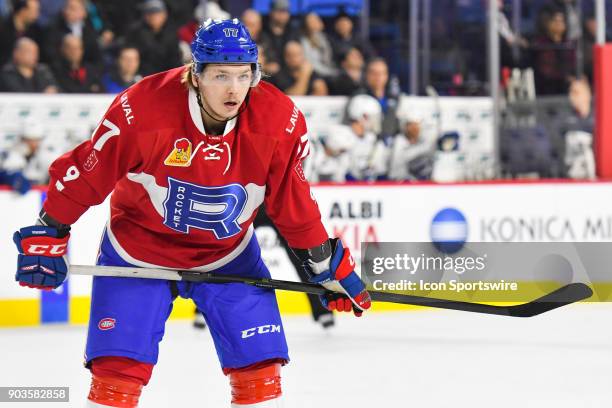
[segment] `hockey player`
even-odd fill
[[[300,162],[309,152],[304,117],[289,98],[261,79],[256,46],[245,27],[236,19],[203,23],[192,44],[193,62],[186,68],[177,68],[147,77],[117,96],[90,139],[56,160],[50,168],[51,183],[37,225],[20,229],[13,237],[20,253],[16,278],[21,285],[45,289],[59,287],[66,277],[67,265],[63,257],[68,243],[70,227],[90,206],[101,203],[111,191],[111,217],[103,233],[97,264],[102,265],[179,268],[256,277],[268,277],[251,224],[261,203],[266,203],[267,212],[317,282],[338,293],[321,301],[330,309],[360,313],[370,307],[370,297],[358,275],[353,270],[354,262],[339,240],[328,238]],[[175,296],[193,299],[206,318],[224,374],[228,375],[232,390],[232,407],[280,407],[280,368],[290,359],[274,292],[241,284],[196,284],[147,279],[97,277],[93,280],[91,309],[85,358],[93,376],[87,406],[135,407],[157,361],[159,345]]]
[[[374,180],[386,172],[386,160],[387,152],[384,143],[377,139],[377,134],[380,130],[380,123],[382,111],[379,102],[370,95],[361,94],[353,97],[348,104],[347,111],[348,124],[330,127],[328,134],[322,141],[324,149],[320,151],[316,167],[322,177],[337,182],[348,180]]]

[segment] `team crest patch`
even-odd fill
[[[96,155],[95,150],[92,150],[88,156],[83,164],[83,168],[88,172],[92,171],[94,167],[98,164],[98,159]]]
[[[112,318],[104,318],[99,321],[98,326],[99,329],[104,331],[113,329],[115,326],[116,320]]]
[[[175,141],[174,148],[165,160],[164,164],[169,166],[173,166],[186,167],[190,165],[190,161],[192,152],[192,145],[190,141],[186,138],[182,138]]]

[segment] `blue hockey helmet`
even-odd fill
[[[257,45],[252,39],[247,29],[237,18],[229,20],[213,20],[209,19],[204,22],[197,31],[191,45],[193,64],[193,70],[196,75],[202,72],[205,64],[252,64],[254,68],[253,72],[254,76],[251,86],[256,86],[262,76],[258,64],[258,52]]]

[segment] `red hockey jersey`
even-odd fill
[[[265,202],[268,214],[292,247],[308,248],[321,244],[328,236],[321,222],[320,212],[301,169],[301,162],[309,153],[305,119],[290,99],[265,81],[252,89],[240,115],[227,123],[223,137],[206,136],[195,92],[179,82],[184,68],[178,68],[145,78],[116,97],[89,141],[84,142],[55,161],[50,168],[49,192],[43,207],[52,218],[71,225],[91,206],[102,203],[111,191],[111,212],[107,233],[116,251],[127,261],[136,265],[209,270],[227,263],[241,252],[253,235],[252,222],[260,205]]]

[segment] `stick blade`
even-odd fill
[[[508,314],[514,317],[531,317],[556,309],[560,307],[586,299],[593,295],[593,291],[587,284],[577,282],[569,284],[558,289],[550,293],[528,303],[509,307]]]
[[[512,306],[504,306],[458,301],[421,297],[394,293],[370,291],[371,296],[373,301],[379,301],[415,305],[460,311],[514,317],[532,317],[555,309],[590,297],[593,293],[590,287],[583,283],[571,283],[539,298],[529,302]]]

